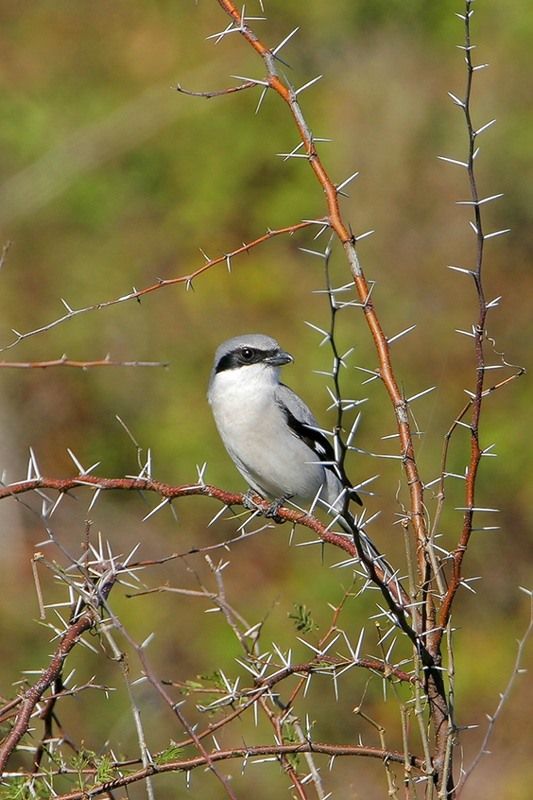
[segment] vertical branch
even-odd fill
[[[451,94],[452,100],[463,110],[468,139],[468,155],[466,165],[471,200],[466,203],[472,207],[473,218],[470,222],[476,241],[476,253],[475,266],[469,272],[474,282],[478,306],[477,320],[472,330],[476,371],[473,392],[467,392],[470,398],[470,402],[461,413],[459,420],[470,408],[470,457],[466,476],[465,499],[465,508],[461,533],[456,547],[452,554],[452,573],[449,587],[440,610],[439,629],[435,641],[439,643],[449,620],[455,595],[461,583],[463,560],[472,534],[475,509],[476,485],[483,450],[480,443],[480,424],[484,395],[486,361],[485,356],[486,324],[488,308],[483,283],[484,243],[486,239],[505,232],[501,231],[491,234],[485,235],[483,225],[481,207],[483,203],[498,196],[484,200],[480,199],[475,169],[475,162],[479,149],[476,144],[478,135],[488,126],[476,130],[472,121],[471,103],[474,73],[487,65],[474,65],[472,60],[471,19],[474,12],[472,5],[474,0],[466,0],[464,15],[460,15],[464,22],[465,40],[466,87],[463,101]]]
[[[359,261],[356,250],[356,239],[343,219],[339,204],[339,190],[330,177],[321,160],[315,145],[315,140],[305,120],[298,101],[298,95],[314,81],[297,90],[282,80],[277,70],[275,53],[263,44],[247,24],[244,14],[238,11],[232,0],[216,0],[233,21],[234,30],[239,32],[263,59],[267,72],[266,86],[272,89],[283,99],[290,109],[293,120],[297,128],[308,162],[325,194],[327,203],[329,224],[343,245],[364,315],[374,342],[380,365],[379,373],[391,400],[395,413],[401,446],[401,452],[410,498],[410,516],[418,543],[417,555],[421,583],[425,585],[427,578],[425,548],[427,537],[427,526],[424,511],[424,491],[416,460],[413,440],[408,413],[408,405],[400,389],[392,364],[388,340],[382,328],[372,300],[370,288]],[[262,80],[259,85],[266,85]]]
[[[445,689],[441,671],[440,637],[435,635],[435,611],[431,589],[432,575],[431,562],[427,555],[428,530],[424,502],[424,487],[417,464],[408,410],[408,403],[401,390],[392,363],[388,339],[383,330],[371,296],[371,291],[356,252],[356,239],[342,217],[339,202],[339,190],[331,179],[318,154],[312,134],[305,120],[298,101],[298,96],[304,89],[313,84],[315,80],[296,90],[278,74],[274,52],[265,46],[247,24],[244,10],[240,13],[231,0],[216,0],[232,21],[232,30],[240,33],[264,61],[268,78],[258,83],[264,87],[272,89],[282,98],[289,108],[309,164],[322,188],[326,198],[329,225],[342,243],[365,318],[375,346],[379,362],[379,373],[393,406],[400,443],[400,449],[410,500],[409,519],[413,527],[417,545],[418,587],[423,604],[414,606],[413,615],[418,636],[426,637],[423,642],[418,638],[417,648],[422,658],[425,671],[426,687],[435,738],[437,772],[441,771],[447,741],[449,719]]]
[[[328,341],[333,355],[332,377],[336,407],[336,420],[334,433],[335,453],[339,467],[343,473],[347,450],[347,446],[342,435],[344,410],[342,402],[342,396],[340,382],[340,371],[342,364],[342,358],[337,346],[336,337],[336,321],[339,308],[335,300],[334,291],[331,280],[330,269],[331,245],[329,244],[324,257],[324,266],[326,286],[330,313],[330,325]]]

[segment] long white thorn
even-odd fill
[[[294,97],[296,97],[304,91],[309,88],[320,80],[320,79],[324,76],[320,75],[312,79],[298,89],[294,91]]]
[[[299,30],[299,26],[297,26],[271,51],[273,55],[276,55],[287,43]]]

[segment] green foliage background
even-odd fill
[[[260,61],[235,34],[215,45],[205,38],[228,24],[215,1],[20,4],[5,2],[0,6],[0,232],[13,243],[0,274],[0,345],[12,341],[11,328],[27,331],[62,315],[61,297],[75,308],[110,299],[163,278],[190,273],[203,263],[201,252],[216,256],[273,228],[324,215],[323,196],[304,161],[276,158],[296,146],[295,130],[279,99],[269,95],[256,116],[257,91],[206,101],[173,92],[176,82],[196,91],[232,85],[231,74],[262,77]],[[466,139],[462,120],[445,93],[460,93],[464,84],[458,2],[337,0],[333,3],[269,0],[259,31],[273,46],[298,24],[302,28],[283,53],[290,63],[289,78],[298,87],[320,73],[324,79],[302,96],[303,109],[315,135],[334,138],[320,150],[331,173],[339,182],[356,169],[361,173],[342,206],[356,233],[377,230],[359,249],[388,335],[417,322],[417,332],[397,346],[396,363],[408,396],[436,383],[440,391],[420,402],[418,424],[427,433],[419,456],[426,481],[437,476],[442,438],[473,380],[469,341],[453,332],[473,323],[475,297],[466,279],[445,269],[447,264],[471,264],[475,247],[463,207],[454,204],[468,195],[464,172],[437,160],[437,155],[465,157]],[[83,315],[3,353],[5,359],[103,358],[170,361],[168,370],[2,370],[0,455],[6,481],[24,478],[28,446],[34,447],[43,475],[73,475],[68,446],[85,465],[100,460],[99,474],[119,476],[136,472],[136,451],[114,417],[120,414],[143,447],[152,448],[155,477],[177,484],[196,480],[196,465],[208,461],[207,479],[228,488],[243,488],[216,435],[204,397],[213,351],[224,338],[253,329],[271,333],[297,358],[284,380],[302,392],[328,425],[328,396],[318,370],[328,368],[328,355],[303,320],[324,326],[328,322],[320,263],[298,249],[314,246],[310,234],[275,240],[234,261],[232,274],[218,267],[199,278],[189,293],[181,286],[160,290],[142,300]],[[491,63],[475,80],[474,113],[478,126],[495,116],[499,123],[482,137],[478,163],[481,194],[506,193],[485,210],[488,229],[512,228],[512,234],[488,244],[486,270],[488,296],[504,295],[502,307],[490,316],[490,331],[510,361],[527,365],[530,347],[531,247],[531,106],[525,78],[533,28],[533,11],[525,0],[507,4],[478,0],[474,24],[477,61]],[[499,459],[487,459],[480,482],[481,505],[499,506],[502,533],[478,538],[467,557],[467,574],[484,576],[476,597],[460,597],[457,609],[457,702],[460,724],[481,723],[505,684],[527,613],[517,585],[528,585],[532,496],[528,455],[530,398],[526,378],[497,394],[486,406],[484,441],[495,442]],[[327,603],[338,599],[340,581],[311,549],[287,548],[287,532],[280,528],[235,549],[227,578],[233,601],[255,622],[269,608],[271,632],[282,647],[293,603],[310,605],[318,621],[328,621]],[[47,632],[36,624],[37,609],[29,560],[44,531],[36,516],[23,504],[2,504],[1,694],[8,695],[21,670],[42,667],[50,648]],[[168,596],[132,601],[115,594],[114,603],[140,639],[154,629],[161,631],[157,654],[162,674],[181,680],[234,657],[230,634],[208,617],[199,632],[191,601]],[[141,540],[143,558],[216,542],[236,527],[231,521],[207,530],[211,501],[187,500],[178,505],[179,525],[163,513],[143,525],[143,501],[119,495],[103,498],[90,514],[95,528],[125,551]],[[523,728],[528,715],[524,680],[506,709],[493,744],[494,755],[482,763],[467,797],[526,799],[532,775]],[[380,385],[362,386],[361,374],[351,369],[345,379],[349,396],[368,397],[359,442],[367,450],[384,449],[379,437],[393,432],[393,418]],[[126,744],[132,736],[129,714],[104,705],[95,715],[82,700],[72,704],[70,725],[83,731],[86,746],[97,750],[109,730]],[[388,552],[401,552],[395,520],[398,466],[379,463],[378,496],[368,500],[369,511],[384,509],[373,535]],[[341,342],[356,346],[353,363],[372,369],[376,360],[361,314],[343,316]],[[83,534],[86,497],[64,500],[53,527],[73,550]],[[340,783],[356,797],[381,798],[375,765],[340,766]],[[350,710],[359,698],[345,696],[340,717],[325,721],[323,735],[342,741],[355,734]],[[183,565],[153,574],[152,585],[190,581]],[[375,464],[361,456],[349,465],[357,478],[377,472]],[[442,523],[451,546],[458,531],[459,514],[449,510]],[[451,468],[463,471],[467,452],[466,438],[453,449]],[[253,790],[258,800],[284,790],[279,774],[268,787]],[[166,777],[167,797],[186,796],[181,782]],[[350,280],[339,252],[333,264],[339,284]],[[353,604],[354,626],[359,630],[366,609]],[[153,708],[146,720],[158,726],[161,710]],[[174,734],[161,725],[159,748]],[[473,732],[465,746],[472,753],[479,738]],[[462,506],[458,487],[449,506]],[[385,721],[396,726],[392,702]],[[75,655],[83,675],[92,670]]]

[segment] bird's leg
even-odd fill
[[[254,512],[259,512],[263,513],[263,508],[257,502],[254,497],[260,496],[257,491],[250,488],[246,492],[243,497],[243,506],[248,510]]]
[[[286,521],[278,515],[280,508],[284,506],[286,501],[291,497],[291,494],[284,494],[279,498],[272,502],[268,508],[264,512],[265,517],[272,519],[276,524],[281,524]]]
[[[244,496],[243,503],[244,507],[251,511],[258,511],[268,518],[273,520],[277,524],[281,524],[286,521],[277,515],[279,510],[291,496],[290,494],[286,494],[275,500],[265,509],[257,503],[254,497],[258,496],[258,493],[251,489],[249,489]]]

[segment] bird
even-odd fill
[[[252,491],[271,501],[274,510],[289,500],[300,507],[307,507],[315,500],[337,517],[342,527],[353,535],[358,526],[348,508],[350,500],[362,506],[361,499],[347,477],[343,466],[337,459],[332,445],[307,405],[294,391],[280,381],[280,369],[294,360],[272,337],[258,333],[238,335],[223,342],[216,351],[208,388],[208,399],[218,431],[229,455]]]
[[[280,381],[280,368],[293,362],[293,356],[281,349],[276,339],[264,334],[252,333],[237,336],[224,341],[216,351],[210,376],[207,395],[218,431],[229,455],[252,491],[272,502],[266,513],[276,519],[280,508],[287,500],[303,508],[320,503],[353,538],[358,559],[362,564],[368,578],[378,583],[387,596],[404,608],[409,601],[409,596],[399,582],[396,572],[376,547],[348,508],[351,500],[362,506],[362,501],[346,475],[343,463],[336,458],[334,449],[306,403],[291,389]],[[247,497],[254,508],[253,497]]]

